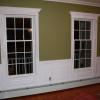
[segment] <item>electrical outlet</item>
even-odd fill
[[[49,77],[49,81],[53,80],[52,79],[52,77]]]

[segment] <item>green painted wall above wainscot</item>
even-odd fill
[[[81,5],[74,4],[62,3],[52,2],[40,0],[0,0],[0,6],[23,7],[36,8],[40,8],[42,9],[40,13],[40,24],[39,43],[39,51],[40,57],[39,57],[41,61],[48,60],[68,59],[72,58],[71,57],[71,24],[70,11],[76,11],[83,12],[96,13],[100,14],[100,7],[83,6]],[[100,38],[100,19],[99,17],[98,26],[98,41],[97,56],[100,56],[100,44],[99,46]]]

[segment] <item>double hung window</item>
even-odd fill
[[[74,22],[74,68],[80,68],[91,67],[91,52],[92,54],[91,50],[92,52],[91,47],[91,39],[92,33],[91,26],[92,22],[89,20],[79,19],[75,19]]]
[[[86,68],[93,69],[94,65],[95,66],[94,62],[96,57],[97,41],[96,43],[97,37],[97,19],[98,15],[97,14],[87,13],[75,12],[71,12],[71,25],[72,37],[71,56],[73,60],[74,69],[84,69]]]
[[[15,75],[26,74],[33,73],[33,54],[34,50],[33,52],[34,45],[33,47],[34,40],[33,35],[32,18],[30,17],[16,17],[8,16],[10,17],[6,17],[6,27],[7,43],[7,50],[8,66],[8,71],[9,75]]]

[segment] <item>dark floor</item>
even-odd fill
[[[47,93],[35,95],[30,96],[18,97],[19,98],[5,99],[6,100],[76,100],[75,97],[76,99],[79,95],[86,94],[87,94],[97,99],[94,100],[100,100],[100,84],[94,84],[96,85],[92,85],[81,87],[70,89],[60,91]],[[86,100],[93,100],[91,99],[84,99]],[[79,99],[82,100],[83,100],[83,99]]]

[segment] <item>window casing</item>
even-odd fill
[[[72,46],[71,51],[71,57],[73,60],[73,65],[74,69],[78,70],[87,69],[94,70],[95,64],[96,55],[97,47],[97,20],[98,15],[96,14],[87,13],[75,12],[71,12],[71,25],[72,37],[72,41],[71,46],[72,44],[71,48]],[[88,72],[87,70],[86,72]]]
[[[28,8],[10,7],[0,7],[0,36],[3,36],[1,37],[0,37],[1,55],[0,74],[0,90],[7,90],[11,89],[28,87],[32,86],[33,82],[32,84],[33,79],[36,74],[36,67],[39,61],[39,13],[41,9],[36,8]]]

